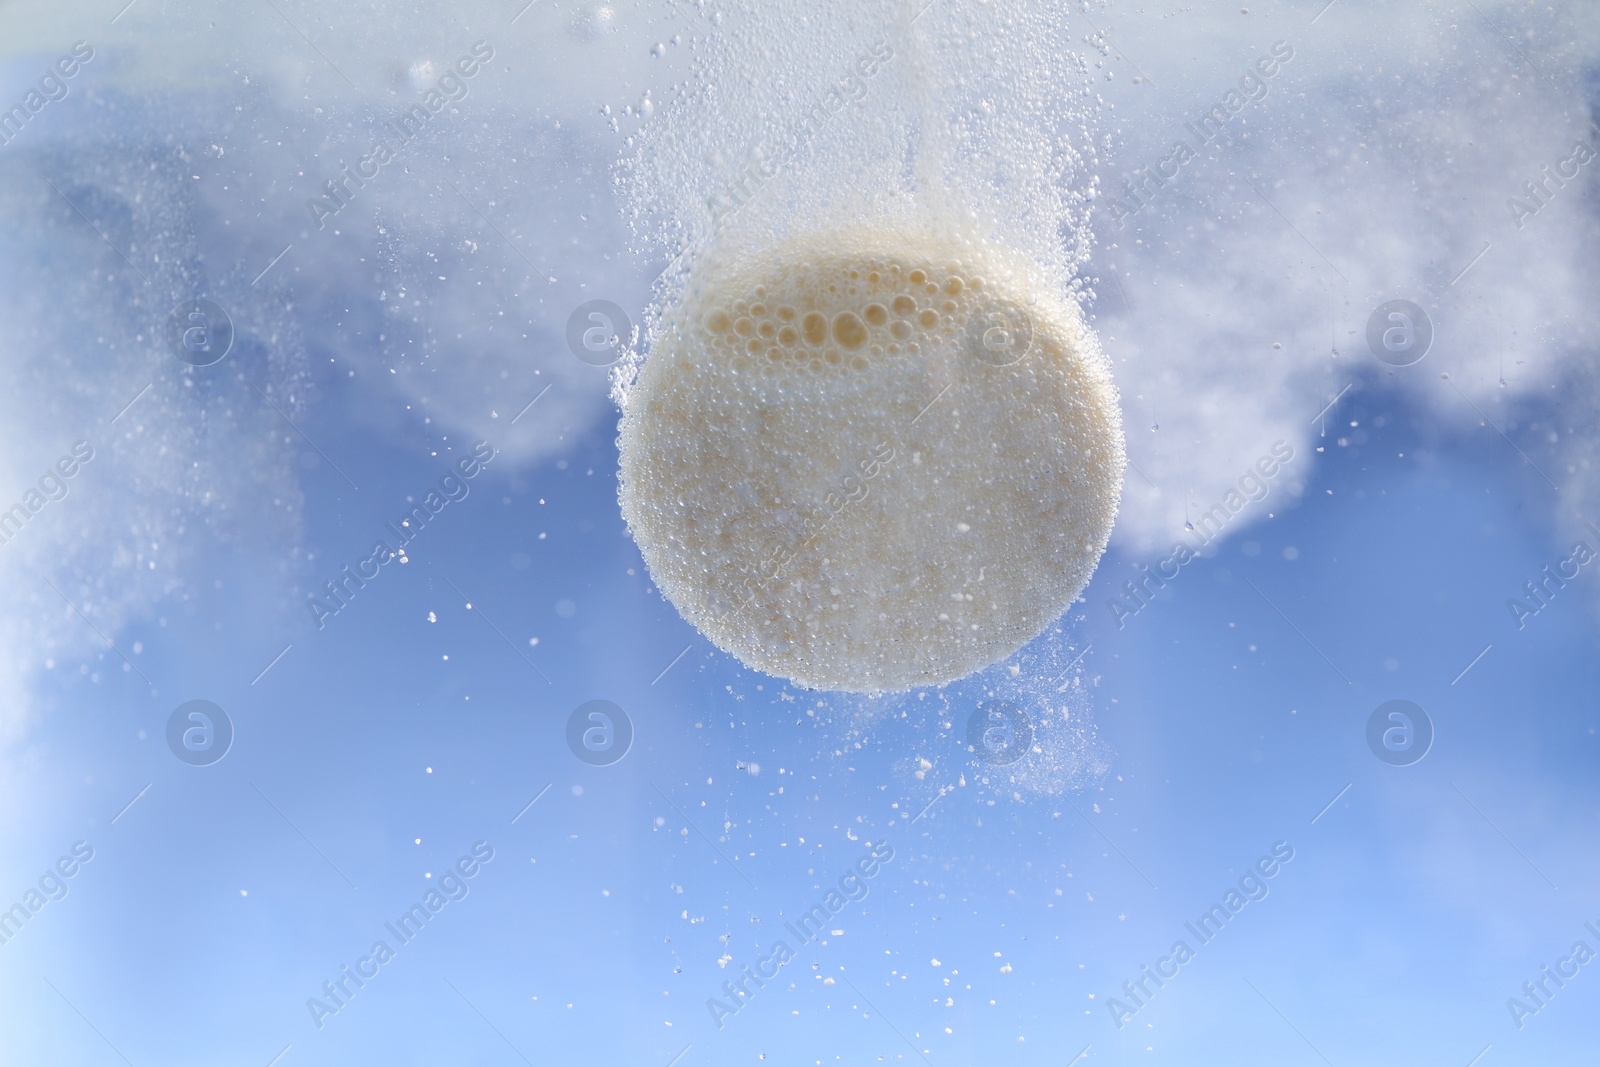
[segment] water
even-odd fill
[[[1408,8],[1349,0],[1202,9],[939,0],[934,6],[740,3],[189,7],[145,1],[0,8],[0,110],[19,106],[0,140],[4,353],[0,656],[1,907],[0,983],[14,1009],[0,1058],[14,1063],[855,1062],[1565,1062],[1591,1047],[1594,879],[1597,485],[1594,292],[1597,21],[1583,5]],[[1099,340],[1130,435],[1111,542],[1077,601],[1024,646],[953,680],[872,694],[808,689],[721,652],[661,593],[618,504],[618,422],[686,290],[781,243],[854,228],[854,233],[957,234],[1005,248]],[[1030,454],[1032,411],[974,421],[972,437]]]

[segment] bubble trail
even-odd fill
[[[618,175],[646,251],[669,261],[643,325],[649,356],[624,359],[612,379],[621,409],[620,508],[659,588],[691,624],[744,663],[809,687],[876,694],[960,679],[1014,652],[1058,619],[1092,577],[1115,519],[1125,458],[1118,400],[1105,356],[1080,311],[1095,189],[1090,74],[1056,9],[1031,0],[962,5],[889,4],[867,10],[841,0],[725,4],[694,35],[695,74],[664,95]]]

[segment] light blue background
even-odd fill
[[[1600,964],[1590,964],[1519,1031],[1505,1002],[1598,924],[1596,585],[1592,566],[1519,631],[1505,601],[1591,533],[1540,474],[1572,478],[1546,440],[1593,417],[1562,394],[1489,411],[1516,449],[1437,377],[1485,339],[1453,333],[1446,295],[1434,349],[1419,366],[1391,373],[1349,335],[1328,393],[1353,385],[1292,461],[1303,494],[1282,485],[1120,630],[1104,605],[1151,555],[1113,546],[1076,611],[1009,664],[936,693],[878,700],[807,692],[747,670],[706,643],[655,591],[616,509],[614,415],[563,425],[559,449],[532,460],[501,456],[320,632],[301,595],[357,558],[474,443],[427,427],[424,403],[376,411],[351,379],[385,373],[372,335],[387,328],[358,252],[333,239],[302,247],[281,280],[310,352],[296,436],[253,400],[303,502],[303,528],[277,559],[187,526],[183,582],[109,633],[150,684],[111,651],[76,655],[33,677],[39,716],[3,753],[0,903],[10,903],[79,839],[96,854],[0,953],[0,1062],[23,1064],[280,1064],[745,1063],[1069,1063],[1282,1064],[1548,1064],[1597,1048]],[[1093,740],[1053,742],[1104,771],[1043,775],[1059,792],[1021,786],[964,751],[965,717],[995,685],[1053,698],[1054,677],[1087,646],[1078,666]],[[810,944],[720,1030],[705,1006],[871,844],[896,850],[821,944]],[[155,147],[181,106],[106,92],[53,105],[26,159],[58,163],[131,141]],[[469,888],[320,1029],[305,1006],[478,840],[495,850]],[[1294,860],[1124,1028],[1106,1006],[1279,840],[1292,844]],[[463,342],[512,344],[522,378],[478,383],[505,422],[540,388],[533,369],[605,379],[564,350],[558,329],[595,271],[584,265],[530,299],[529,335]],[[243,343],[196,392],[170,356],[144,352],[162,411],[216,419],[255,396],[237,383],[261,351]],[[0,253],[11,286],[42,269],[120,270],[97,236],[51,237],[66,213]],[[227,758],[209,768],[183,765],[163,742],[171,709],[198,697],[225,708],[237,733]],[[611,767],[584,766],[565,745],[567,715],[596,697],[624,707],[637,731],[630,753]],[[1437,734],[1421,763],[1392,768],[1365,747],[1367,715],[1395,697],[1425,708]],[[620,240],[585,131],[571,145],[574,172],[549,179],[589,244]],[[1141,273],[1162,253],[1123,238],[1095,262],[1125,279],[1100,309],[1103,333],[1164,307]],[[157,429],[105,440],[60,507],[138,480]],[[494,260],[441,250],[445,285],[416,310],[419,337],[451,295],[507,283],[499,245]],[[196,208],[197,277],[243,295],[256,268],[226,268],[225,208]],[[297,193],[231,209],[291,238]],[[616,258],[611,294],[644,293],[649,274]],[[219,431],[200,458],[226,472],[229,437]],[[40,56],[7,59],[4,99]],[[60,448],[52,436],[17,464],[40,469]],[[7,147],[0,182],[34,181]],[[553,228],[535,258],[570,256]],[[151,329],[164,297],[129,315]],[[1128,37],[1164,33],[1123,15]],[[132,64],[108,36],[101,60]],[[1130,404],[1129,434],[1151,434]]]

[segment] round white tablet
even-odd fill
[[[815,688],[875,692],[953,681],[1011,654],[1060,616],[1091,578],[1114,522],[1125,457],[1116,393],[1103,357],[1076,306],[984,244],[857,232],[797,243],[698,271],[664,321],[657,342],[626,399],[620,437],[620,506],[657,586],[682,614],[715,644],[751,667]]]

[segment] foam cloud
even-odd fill
[[[296,429],[316,420],[413,445],[419,424],[432,441],[489,439],[513,463],[535,463],[608,415],[606,373],[572,358],[562,338],[569,311],[595,292],[634,306],[646,283],[616,269],[621,227],[602,176],[615,149],[610,130],[592,120],[587,133],[564,129],[562,118],[597,108],[562,100],[580,86],[594,90],[594,70],[573,53],[561,69],[525,62],[538,31],[513,31],[504,12],[479,5],[486,30],[475,34],[470,11],[440,17],[460,32],[387,31],[370,11],[333,15],[341,24],[304,22],[323,49],[256,46],[270,34],[300,41],[272,10],[222,13],[210,28],[126,19],[106,30],[102,13],[69,7],[48,14],[10,15],[0,89],[31,76],[87,24],[102,28],[94,62],[76,75],[72,95],[36,117],[3,148],[0,217],[11,240],[0,264],[0,339],[14,387],[0,401],[0,494],[9,507],[78,439],[97,450],[63,501],[53,502],[0,550],[0,572],[14,607],[0,626],[0,737],[14,739],[39,710],[42,673],[86,662],[90,675],[133,670],[106,642],[169,599],[183,599],[205,553],[218,546],[251,554],[290,590],[310,576],[300,544],[304,500],[295,461],[304,447]],[[449,77],[456,59],[493,35],[517,57],[446,85],[445,108],[322,228],[306,204],[366,152],[384,121],[403,114]],[[230,355],[213,367],[191,368],[167,349],[166,319],[178,302],[202,295],[226,309],[236,331]],[[581,51],[604,43],[573,36]]]
[[[1576,146],[1599,143],[1586,76],[1600,56],[1596,30],[1502,5],[1485,9],[1487,19],[1442,20],[1423,10],[1344,3],[1311,25],[1312,13],[1279,6],[1265,18],[1211,40],[1213,50],[1124,21],[1125,43],[1159,85],[1120,85],[1114,100],[1119,146],[1106,172],[1105,193],[1114,198],[1146,163],[1160,159],[1260,55],[1282,40],[1295,50],[1260,103],[1244,108],[1200,154],[1118,226],[1103,214],[1098,225],[1098,322],[1115,360],[1130,425],[1129,457],[1142,473],[1127,479],[1120,535],[1135,552],[1156,548],[1182,527],[1186,503],[1205,508],[1257,451],[1281,436],[1308,454],[1323,406],[1349,384],[1394,392],[1431,435],[1469,435],[1487,418],[1508,432],[1561,490],[1549,493],[1552,521],[1570,526],[1572,511],[1595,511],[1592,359],[1598,324],[1589,277],[1598,227],[1580,173],[1520,226],[1508,202]],[[1369,314],[1391,297],[1412,300],[1428,311],[1436,329],[1432,351],[1417,365],[1394,371],[1374,359],[1365,337]],[[1531,33],[1540,61],[1504,34]],[[1550,424],[1536,435],[1518,431],[1540,420]],[[1198,66],[1191,56],[1222,56]],[[1569,409],[1555,414],[1558,393]]]

